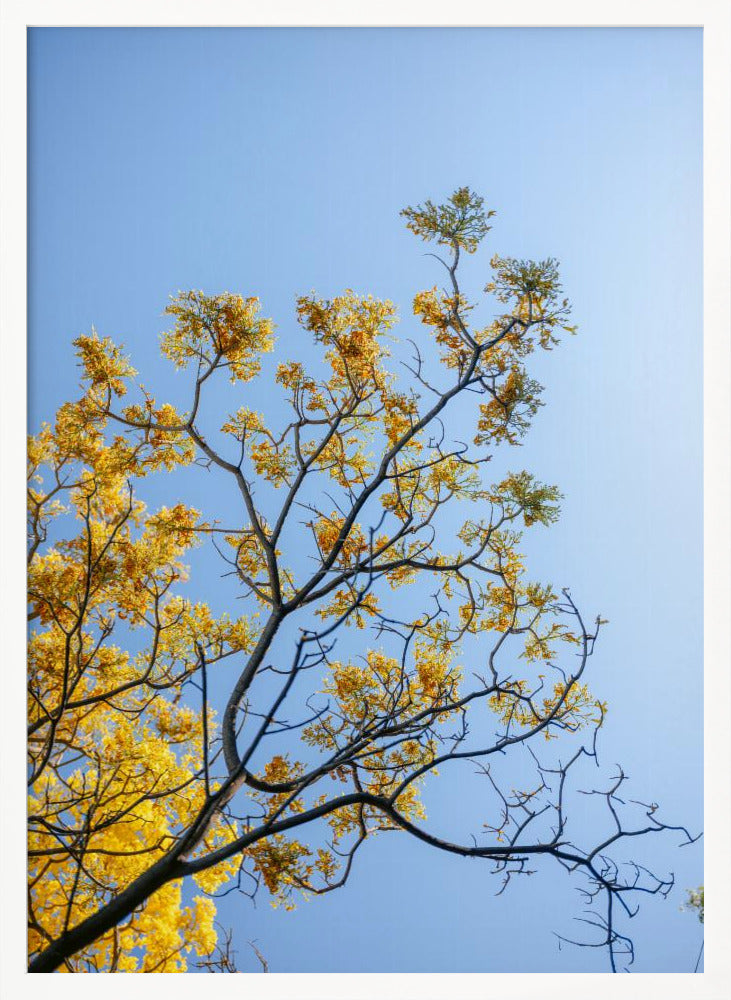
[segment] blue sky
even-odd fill
[[[295,295],[313,289],[326,296],[350,287],[396,301],[406,337],[415,331],[409,307],[413,293],[442,279],[398,218],[399,208],[469,183],[498,213],[486,245],[464,268],[463,285],[474,297],[485,283],[491,253],[558,258],[580,333],[537,364],[546,402],[516,462],[565,493],[561,523],[526,540],[533,574],[567,586],[584,607],[611,620],[592,663],[592,690],[611,704],[601,755],[624,763],[638,798],[654,800],[696,831],[702,824],[702,34],[696,29],[194,29],[35,30],[30,33],[29,154],[30,212],[29,382],[31,430],[74,393],[77,375],[70,340],[91,327],[123,341],[147,384],[174,396],[181,388],[155,354],[167,295],[188,287],[257,294],[277,325],[281,353],[301,347],[292,309]],[[285,913],[230,896],[220,911],[235,928],[243,968],[258,966],[245,941],[255,939],[274,971],[606,971],[605,955],[558,948],[552,931],[575,934],[576,894],[562,872],[547,869],[495,899],[496,884],[478,864],[436,854],[404,837],[384,837],[363,854],[348,888]],[[650,899],[634,922],[638,971],[691,971],[701,941],[694,917],[678,912],[684,888],[702,881],[702,847],[682,848],[670,837],[652,844],[651,864],[676,873],[679,888],[665,904]],[[443,783],[428,804],[434,823],[466,823],[468,785]],[[205,584],[213,601],[224,599],[214,575]]]

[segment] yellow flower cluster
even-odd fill
[[[316,340],[327,348],[326,357],[333,371],[332,387],[341,390],[363,392],[370,386],[376,389],[385,386],[385,375],[379,362],[388,355],[381,341],[396,321],[396,310],[392,303],[378,300],[370,296],[358,296],[350,289],[332,300],[320,300],[313,296],[301,296],[297,302],[297,317],[302,326],[314,335]]]
[[[528,694],[528,683],[521,680],[507,683],[504,690],[492,696],[489,702],[490,706],[501,718],[506,725],[511,722],[521,727],[534,727],[548,721],[549,725],[543,729],[545,739],[555,738],[557,734],[550,728],[553,724],[572,729],[578,729],[588,725],[601,725],[608,706],[593,697],[585,684],[558,681],[554,684],[552,696],[543,698],[538,704]]]
[[[215,358],[224,358],[232,382],[248,382],[260,372],[261,355],[272,351],[274,344],[272,321],[259,315],[259,300],[254,297],[247,298],[227,292],[213,296],[206,295],[201,291],[180,292],[166,308],[166,313],[175,317],[175,327],[161,336],[161,352],[179,368],[185,368],[192,362],[202,361],[211,364]]]

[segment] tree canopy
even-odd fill
[[[577,878],[590,905],[593,945],[606,946],[612,968],[632,955],[632,942],[618,927],[617,915],[631,916],[638,893],[667,894],[673,882],[615,857],[626,841],[670,829],[653,803],[623,808],[623,772],[598,780],[596,738],[608,708],[589,688],[586,673],[603,621],[586,619],[569,592],[529,578],[521,552],[524,530],[557,520],[560,491],[521,469],[489,477],[494,454],[520,444],[541,404],[541,386],[529,372],[530,356],[574,332],[555,261],[493,256],[486,293],[495,315],[480,325],[458,281],[460,257],[475,253],[491,228],[482,198],[462,187],[440,206],[427,201],[402,213],[412,233],[433,245],[447,281],[414,297],[415,339],[398,343],[394,304],[348,290],[330,299],[305,294],[296,300],[297,323],[319,355],[312,363],[295,360],[254,297],[186,291],[171,299],[159,350],[190,382],[184,409],[154,397],[117,343],[94,332],[74,340],[81,370],[81,395],[29,440],[29,971],[183,972],[196,957],[206,963],[217,947],[215,895],[234,887],[253,895],[260,887],[282,906],[344,886],[362,846],[376,834],[399,831],[444,851],[484,860],[505,881],[552,860]],[[423,798],[430,782],[450,782],[465,766],[484,775],[487,809],[482,830],[468,844],[430,832]],[[202,543],[216,548],[233,590],[227,614],[200,600],[200,580],[186,581],[191,548]],[[216,475],[210,510],[200,511],[179,499],[180,472]],[[601,832],[566,825],[577,792],[593,795],[605,814]],[[152,509],[142,499],[147,479],[168,477],[170,504]],[[227,524],[216,515],[215,492],[224,488],[238,498],[238,519]],[[220,413],[220,404],[234,393],[250,404]],[[519,791],[512,786],[528,762],[533,776]]]

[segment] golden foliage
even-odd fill
[[[95,333],[75,340],[82,373],[82,398],[62,405],[55,421],[28,440],[29,511],[30,951],[36,953],[105,905],[196,830],[185,858],[202,862],[193,878],[203,894],[189,901],[178,878],[167,882],[114,928],[66,961],[65,970],[185,972],[188,954],[209,955],[216,945],[214,892],[244,870],[264,884],[275,902],[291,908],[298,893],[323,892],[340,884],[339,844],[423,819],[422,782],[433,771],[444,726],[464,715],[460,641],[471,636],[517,637],[524,666],[549,663],[559,644],[580,645],[583,638],[561,623],[553,589],[526,580],[516,525],[550,524],[558,516],[559,491],[521,470],[488,485],[481,474],[487,447],[518,443],[540,405],[540,386],[526,374],[525,359],[537,348],[552,348],[567,316],[554,260],[534,263],[495,256],[489,292],[510,311],[482,329],[468,328],[470,306],[455,284],[453,294],[427,290],[414,297],[413,313],[434,334],[448,388],[436,390],[422,375],[426,365],[417,347],[412,375],[399,387],[388,362],[396,316],[394,304],[348,290],[332,299],[301,295],[296,304],[297,320],[322,351],[324,376],[294,360],[282,359],[274,377],[285,398],[272,414],[241,405],[219,427],[235,459],[218,452],[196,425],[205,382],[219,371],[238,384],[260,376],[262,356],[274,349],[273,323],[261,316],[258,298],[181,291],[165,309],[175,325],[161,337],[161,352],[177,368],[194,372],[193,400],[186,413],[138,388],[140,398],[114,413],[113,402],[128,393],[136,374],[119,346]],[[218,737],[216,713],[193,694],[192,681],[227,657],[253,658],[263,634],[262,610],[276,631],[284,617],[309,605],[324,632],[344,622],[362,629],[388,621],[382,579],[393,594],[424,575],[437,582],[439,611],[407,613],[403,654],[369,647],[360,658],[332,661],[320,692],[326,704],[301,731],[305,751],[328,763],[290,761],[287,752],[271,751],[256,775],[236,771],[239,812],[205,811],[228,777],[209,773],[212,741]],[[554,685],[551,695],[527,676],[485,686],[486,700],[504,725],[544,732],[600,723],[604,709],[575,678]],[[150,474],[176,471],[199,459],[234,476],[243,504],[241,527],[219,528],[181,501],[149,511],[134,490]],[[441,207],[430,203],[403,211],[410,230],[452,252],[452,277],[461,251],[473,253],[490,228],[482,199],[462,187]],[[232,618],[185,596],[186,554],[217,531],[233,573],[258,611]],[[275,824],[320,809],[330,834],[326,846],[282,832]],[[441,509],[454,501],[478,511],[455,532],[456,553],[438,550]],[[461,411],[457,444],[446,445],[441,418],[453,396],[476,394],[478,406]],[[281,565],[282,535],[302,508],[297,531],[295,571]],[[321,792],[325,778],[354,794],[342,804]],[[260,510],[256,485],[272,486],[272,509]],[[242,695],[231,715],[250,708]]]

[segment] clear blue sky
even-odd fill
[[[601,758],[624,763],[637,798],[660,802],[668,819],[702,827],[702,33],[694,29],[404,29],[389,30],[37,29],[30,32],[30,429],[75,392],[77,374],[69,341],[91,327],[122,341],[160,397],[180,391],[155,354],[167,295],[189,287],[257,294],[277,324],[282,354],[299,334],[293,319],[294,295],[314,289],[326,297],[348,287],[395,300],[408,336],[412,293],[442,280],[434,264],[398,219],[399,208],[469,183],[498,213],[486,247],[465,267],[464,288],[475,296],[485,283],[490,253],[558,258],[580,333],[538,364],[546,404],[516,462],[564,490],[563,518],[557,526],[529,537],[526,549],[533,574],[567,586],[588,613],[611,619],[592,664],[592,690],[611,704]],[[440,855],[403,837],[387,836],[369,846],[346,889],[285,912],[229,896],[219,912],[235,929],[243,969],[258,968],[245,942],[255,938],[274,971],[606,971],[604,953],[558,949],[552,930],[573,935],[579,899],[563,872],[547,868],[495,899],[497,884],[478,863]],[[694,916],[677,912],[686,888],[702,881],[702,845],[681,849],[667,836],[644,858],[660,872],[675,871],[679,887],[666,903],[648,899],[632,930],[638,953],[635,971],[692,971],[702,936]],[[428,802],[430,821],[458,838],[477,814],[466,802],[472,785],[443,783]],[[214,575],[202,588],[214,603],[222,598]]]

